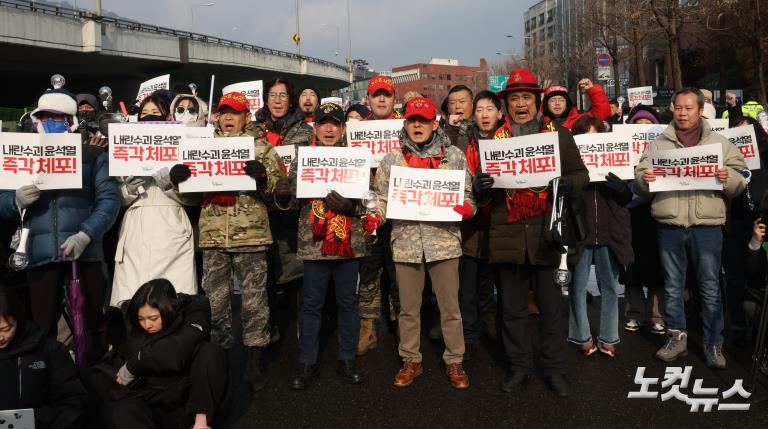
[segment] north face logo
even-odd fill
[[[34,370],[41,370],[46,368],[46,363],[43,361],[39,361],[29,364],[28,368]]]

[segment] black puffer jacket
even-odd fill
[[[634,254],[632,246],[632,234],[629,210],[624,207],[632,198],[632,191],[627,187],[623,193],[618,194],[610,189],[603,183],[590,183],[582,192],[585,211],[585,219],[588,233],[586,237],[578,243],[576,254],[572,256],[571,262],[576,263],[581,257],[583,251],[586,246],[607,245],[611,250],[622,268],[626,270],[629,265],[634,261]]]
[[[65,347],[53,339],[46,337],[41,329],[32,322],[21,323],[13,341],[5,348],[0,350],[0,410],[33,408],[35,412],[36,428],[62,429],[76,427],[83,413],[87,395],[86,391],[77,377],[75,366],[71,357]]]

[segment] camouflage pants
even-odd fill
[[[361,319],[378,319],[381,315],[381,306],[382,296],[381,279],[386,266],[390,280],[389,297],[390,314],[395,315],[399,312],[399,305],[397,297],[397,291],[394,266],[391,256],[391,250],[389,246],[389,235],[387,229],[383,228],[379,230],[378,242],[371,246],[369,256],[363,257],[360,264],[358,299],[358,311]]]
[[[203,250],[203,276],[202,287],[210,301],[212,314],[211,342],[226,349],[231,348],[234,342],[232,331],[232,310],[230,297],[233,289],[233,272],[239,281],[242,301],[241,319],[242,323],[244,345],[250,347],[263,347],[269,345],[270,337],[267,327],[269,318],[269,310],[266,287],[267,279],[267,269],[266,252],[239,253],[216,250]]]

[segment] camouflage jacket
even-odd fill
[[[404,263],[432,262],[460,257],[462,253],[460,222],[423,222],[403,220],[392,220],[391,246],[394,261]],[[402,129],[400,135],[401,147],[405,150],[423,157],[439,156],[444,149],[444,155],[439,165],[439,169],[456,170],[463,170],[465,174],[464,200],[470,203],[475,210],[475,204],[472,194],[472,180],[467,168],[466,157],[460,149],[450,145],[450,141],[441,128],[437,130],[428,146],[418,151]],[[381,161],[375,177],[375,189],[378,199],[378,207],[372,211],[385,219],[391,166],[407,166],[402,150],[388,153]]]
[[[311,199],[299,199],[300,211],[298,226],[298,250],[297,255],[299,259],[308,260],[331,260],[346,259],[346,257],[334,256],[323,256],[321,251],[322,241],[315,241],[312,237],[312,233],[310,213],[311,207]],[[352,220],[351,231],[351,245],[355,258],[367,256],[369,253],[369,246],[366,242],[366,238],[369,234],[363,228],[363,224],[362,220],[366,213],[360,201],[355,199],[356,205],[354,215],[348,218]],[[289,172],[289,176],[293,185],[294,197],[296,194],[296,182],[298,166],[298,159],[294,158]],[[343,136],[342,139],[334,146],[341,147],[346,147],[346,140]]]
[[[199,221],[199,244],[202,249],[219,249],[236,250],[240,248],[250,248],[272,244],[273,240],[270,230],[268,212],[265,203],[273,201],[273,193],[277,180],[284,175],[279,157],[272,146],[260,139],[254,139],[255,151],[255,158],[263,164],[267,170],[268,180],[267,188],[251,192],[241,192],[237,195],[235,206],[221,206],[212,202],[205,203],[202,208]],[[188,205],[198,205],[205,201],[208,194],[181,194],[180,198]],[[251,135],[247,131],[239,133],[223,133],[217,130],[216,137],[237,137]]]

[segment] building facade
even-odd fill
[[[439,107],[451,88],[457,85],[464,85],[468,87],[475,93],[487,88],[488,68],[486,60],[481,58],[478,66],[463,66],[455,59],[432,58],[429,62],[396,67],[392,68],[392,77],[395,84],[396,94],[396,103],[401,104],[406,93],[410,91],[416,91],[426,98],[430,99]]]

